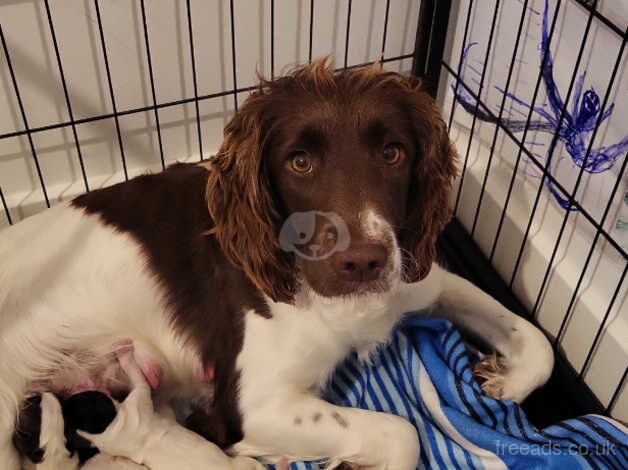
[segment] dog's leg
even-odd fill
[[[234,445],[231,451],[240,455],[263,457],[270,462],[279,462],[286,457],[292,460],[327,460],[334,466],[342,461],[346,461],[370,468],[386,470],[410,470],[416,468],[419,457],[419,443],[416,430],[408,421],[394,415],[332,405],[314,396],[297,392],[291,393],[276,393],[262,405],[244,412],[244,440]]]
[[[8,388],[3,386],[2,379],[0,376],[0,462],[3,468],[9,470],[20,470],[20,459],[17,450],[13,444],[12,439],[15,430],[16,418],[18,413],[17,409],[19,405],[18,401],[13,399],[13,391]]]
[[[553,368],[554,358],[550,343],[542,332],[526,320],[511,312],[491,297],[466,280],[445,270],[434,264],[430,273],[425,279],[417,283],[402,285],[402,300],[407,311],[425,308],[426,298],[433,300],[432,308],[435,316],[441,316],[450,320],[465,333],[480,340],[492,348],[502,357],[498,360],[489,357],[486,363],[480,366],[480,375],[484,377],[483,389],[494,397],[521,402],[534,390],[545,383],[549,377]]]

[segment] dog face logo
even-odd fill
[[[332,212],[310,211],[294,213],[287,218],[282,227],[279,236],[280,247],[285,251],[294,253],[301,258],[311,261],[323,260],[331,256],[336,252],[348,250],[350,243],[349,231],[345,222],[339,215]],[[329,222],[334,229],[326,230],[324,244],[318,244],[314,239],[316,234],[317,218],[322,222]],[[305,251],[311,252],[311,256]]]

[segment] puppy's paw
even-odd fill
[[[77,456],[70,453],[66,447],[66,440],[64,432],[64,421],[61,406],[57,399],[53,394],[45,392],[41,396],[41,429],[39,442],[44,451],[43,461],[36,467],[41,470],[52,469],[60,469],[69,470],[78,469],[79,462]]]

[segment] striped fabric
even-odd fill
[[[576,469],[581,468],[604,469],[628,469],[628,428],[603,416],[591,415],[562,422],[539,431],[528,421],[521,408],[512,402],[495,400],[483,395],[472,374],[473,356],[463,343],[459,333],[446,321],[415,316],[409,318],[397,329],[390,344],[369,364],[362,364],[353,356],[338,369],[326,393],[326,400],[339,405],[393,413],[405,417],[417,428],[421,443],[421,457],[416,468],[463,469]],[[293,463],[290,470],[317,469],[325,467],[315,463]]]

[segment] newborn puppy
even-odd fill
[[[95,455],[97,451],[90,443],[76,433],[77,429],[93,433],[102,433],[114,419],[116,415],[116,410],[111,398],[99,391],[87,391],[72,396],[62,402],[62,412],[65,423],[65,432],[67,447],[78,454],[80,462],[84,462]]]
[[[63,406],[53,394],[46,392],[29,398],[21,412],[19,425],[14,434],[14,444],[24,458],[23,464],[27,469],[48,470],[56,469],[71,470],[78,468],[80,462],[87,460],[82,468],[90,470],[120,469],[193,470],[200,468],[243,470],[263,469],[262,465],[251,459],[243,457],[230,458],[215,445],[195,433],[184,428],[177,423],[170,410],[155,411],[151,397],[151,387],[143,371],[136,362],[132,350],[126,350],[117,357],[120,365],[132,385],[132,390],[121,404],[100,391],[81,392],[63,400]],[[97,448],[102,453],[94,456]]]
[[[20,415],[19,423],[12,440],[23,458],[22,466],[27,469],[68,469],[77,468],[77,461],[83,463],[89,460],[89,464],[81,468],[99,469],[112,468],[141,468],[135,464],[135,467],[123,466],[125,459],[119,459],[114,467],[104,466],[104,462],[113,460],[105,455],[93,458],[99,451],[75,432],[81,430],[93,433],[102,433],[116,416],[116,409],[112,400],[106,394],[96,391],[88,391],[79,393],[59,402],[56,396],[50,393],[44,393],[31,396],[25,402]]]
[[[23,404],[20,413],[20,417],[13,436],[14,445],[22,457],[22,465],[28,468],[57,468],[55,462],[64,457],[55,457],[55,452],[63,454],[65,448],[72,455],[76,454],[80,462],[85,462],[99,452],[90,443],[76,434],[77,429],[92,433],[102,433],[116,416],[116,409],[111,398],[123,399],[130,390],[125,386],[128,382],[125,371],[121,368],[116,355],[129,352],[152,388],[158,388],[160,384],[161,370],[159,359],[147,345],[127,340],[114,343],[111,348],[111,360],[89,369],[68,369],[58,374],[54,381],[37,386]]]
[[[114,402],[118,414],[103,433],[91,433],[78,430],[77,434],[92,442],[101,452],[114,456],[123,457],[154,470],[195,470],[202,468],[233,470],[260,470],[264,468],[261,464],[247,457],[228,457],[219,447],[180,425],[173,419],[155,411],[151,397],[151,389],[144,375],[133,358],[133,354],[128,351],[118,356],[119,363],[126,374],[133,388],[123,403]]]

